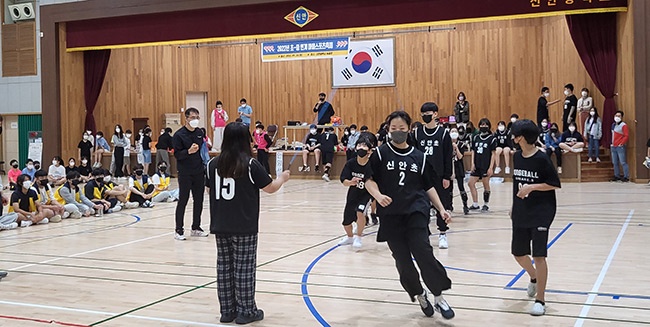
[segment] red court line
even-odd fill
[[[71,323],[62,322],[53,320],[47,320],[32,318],[19,317],[15,316],[10,316],[0,315],[0,319],[7,319],[23,321],[28,321],[41,323],[48,324],[54,324],[62,326],[79,327],[89,327],[91,326]]]

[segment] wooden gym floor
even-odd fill
[[[387,245],[373,241],[376,227],[368,228],[362,251],[355,253],[349,247],[337,247],[336,243],[342,235],[341,218],[346,190],[340,183],[309,180],[292,180],[276,195],[263,195],[257,281],[257,303],[267,316],[255,326],[626,326],[650,325],[650,261],[646,260],[650,221],[649,190],[647,185],[601,183],[567,184],[558,192],[559,206],[549,241],[549,279],[546,317],[532,317],[526,313],[531,304],[524,291],[528,281],[509,253],[510,221],[507,215],[511,202],[512,184],[492,184],[491,214],[459,215],[460,199],[455,197],[456,214],[449,236],[450,249],[434,249],[435,254],[447,268],[455,286],[444,295],[456,312],[456,319],[444,321],[437,312],[432,318],[426,318],[402,290]],[[0,326],[140,326],[227,326],[218,322],[219,310],[215,288],[215,237],[175,241],[172,234],[175,204],[164,203],[150,209],[126,210],[115,214],[0,232],[0,269],[9,270],[9,276],[0,282]],[[205,199],[203,225],[207,230],[209,223],[208,204]],[[432,243],[437,246],[437,235],[432,235]],[[190,222],[189,204],[186,225]]]

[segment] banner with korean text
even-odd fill
[[[261,44],[261,56],[263,62],[295,60],[304,60],[315,59],[332,58],[338,56],[346,56],[349,51],[349,37],[338,37],[336,38],[305,39],[271,42],[265,42]]]

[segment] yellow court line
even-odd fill
[[[315,31],[293,32],[236,36],[218,37],[182,40],[138,43],[98,46],[67,48],[66,52],[73,52],[93,50],[118,49],[134,48],[148,46],[181,45],[200,43],[216,42],[240,40],[264,39],[303,36],[310,36],[331,33],[348,33],[374,31],[384,29],[401,29],[467,23],[486,22],[495,21],[547,17],[568,15],[583,14],[618,12],[627,12],[628,7],[613,7],[609,8],[570,10],[549,12],[486,17],[448,20],[440,21],[415,23],[384,25],[349,28],[319,30]]]

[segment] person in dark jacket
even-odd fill
[[[326,93],[319,93],[319,101],[315,105],[312,112],[317,113],[317,125],[323,125],[331,123],[331,118],[335,113],[333,106],[329,102],[325,101],[326,97]]]
[[[169,151],[173,150],[172,137],[171,132],[173,132],[171,128],[167,127],[161,134],[156,145],[156,167],[163,161],[169,163]]]

